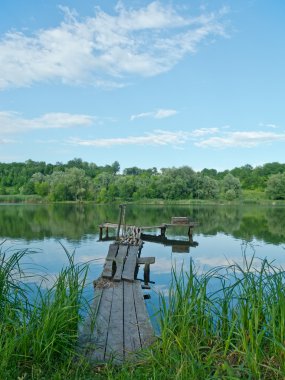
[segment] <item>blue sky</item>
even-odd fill
[[[118,160],[122,168],[137,166],[142,168],[191,166],[195,171],[206,167],[221,170],[249,164],[254,166],[273,161],[284,162],[285,124],[285,28],[284,24],[285,4],[284,0],[207,0],[152,1],[136,0],[131,1],[53,0],[1,0],[0,25],[0,162],[24,161],[28,159],[50,162],[65,162],[76,157],[102,166]]]

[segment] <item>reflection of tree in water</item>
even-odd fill
[[[205,205],[162,206],[158,205],[151,206],[143,205],[128,205],[126,211],[126,222],[131,225],[142,226],[154,226],[170,222],[172,216],[186,216],[199,223],[194,229],[194,236],[198,233],[213,235],[222,232],[243,240],[250,241],[254,238],[275,244],[285,243],[285,208],[249,206]],[[42,239],[50,237],[80,240],[90,234],[95,234],[99,232],[98,225],[104,222],[118,222],[119,209],[118,205],[69,204],[54,204],[50,205],[0,205],[0,229],[2,238],[22,238],[27,240]],[[186,234],[185,228],[181,228],[177,233]]]
[[[271,208],[267,210],[266,214],[268,222],[268,231],[271,235],[273,240],[277,239],[276,243],[284,243],[285,241],[285,208]]]
[[[23,205],[1,206],[0,211],[0,220],[1,236],[9,238],[22,238],[27,240],[42,239],[50,237],[60,238],[64,237],[70,239],[80,239],[86,234],[93,233],[96,223],[91,213],[85,212],[79,204],[79,207],[72,205],[58,205]]]

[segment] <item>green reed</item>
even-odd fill
[[[78,332],[78,325],[81,319],[80,311],[85,305],[83,293],[87,272],[87,265],[75,265],[74,260],[74,255],[67,252],[68,265],[63,268],[49,288],[37,286],[33,289],[25,283],[25,274],[21,268],[21,261],[29,251],[25,250],[14,252],[5,252],[1,249],[0,254],[0,351],[0,379],[38,379],[53,378],[53,374],[59,374],[62,370],[65,376],[70,371],[74,372],[73,368],[77,354],[76,347]]]
[[[119,371],[115,369],[108,373],[107,378],[114,379],[260,379],[285,379],[285,373],[285,274],[283,270],[274,266],[265,259],[261,260],[253,258],[244,260],[244,265],[231,265],[215,268],[203,274],[197,272],[192,261],[188,271],[182,270],[178,273],[174,271],[168,297],[162,294],[160,298],[160,317],[161,335],[154,346],[145,352],[135,369],[127,364]]]

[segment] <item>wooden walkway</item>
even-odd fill
[[[95,296],[91,317],[87,321],[79,338],[79,348],[86,355],[87,359],[93,362],[105,362],[111,360],[115,363],[120,363],[127,359],[134,359],[134,356],[138,354],[139,350],[148,346],[154,342],[155,338],[154,332],[146,309],[141,281],[136,279],[139,264],[144,263],[147,271],[149,271],[149,264],[154,262],[154,258],[140,258],[142,243],[136,245],[110,244],[101,278],[94,282]],[[149,272],[147,277],[145,273],[145,282],[147,282]]]

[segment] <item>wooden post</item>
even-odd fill
[[[148,284],[150,280],[150,264],[149,262],[147,263],[146,261],[144,269],[144,284],[147,285],[148,285]]]
[[[120,206],[119,204],[120,212],[118,226],[117,232],[117,236],[116,237],[118,241],[119,239],[121,226],[123,214],[123,210],[125,206],[121,204]]]
[[[101,224],[100,226],[99,229],[100,227],[99,232],[99,240],[102,240],[103,228]]]
[[[189,241],[191,239],[192,241],[192,238],[193,232],[191,227],[190,225],[188,231]]]
[[[107,226],[106,228],[106,238],[110,237],[109,236],[109,230]]]
[[[164,226],[162,226],[160,227],[161,231],[161,236],[164,237],[165,237],[166,229],[166,227]]]

